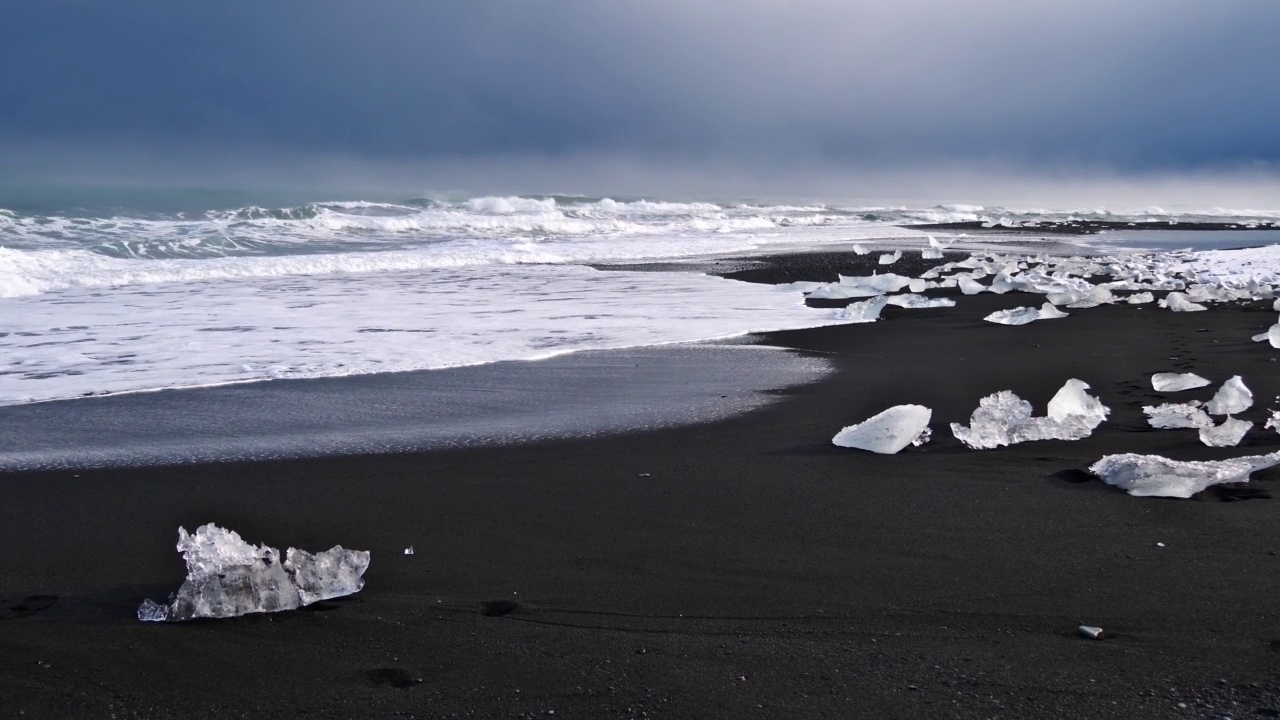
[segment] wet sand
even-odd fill
[[[1039,296],[983,294],[945,310],[885,309],[881,323],[770,333],[765,341],[827,358],[837,370],[817,383],[776,391],[777,403],[709,424],[518,446],[280,461],[0,475],[0,707],[31,717],[564,717],[577,718],[904,717],[1273,717],[1280,712],[1280,543],[1276,469],[1259,473],[1251,486],[1206,493],[1190,501],[1131,498],[1083,472],[1105,453],[1146,452],[1182,459],[1220,458],[1280,450],[1280,435],[1260,427],[1280,391],[1279,351],[1248,339],[1276,320],[1268,303],[1214,306],[1206,313],[1175,314],[1149,306],[1110,306],[1072,312],[1069,318],[1010,328],[981,321],[992,310],[1043,302]],[[252,541],[322,550],[336,543],[374,553],[363,592],[298,612],[175,625],[141,624],[132,616],[142,597],[162,598],[182,581],[175,530],[213,520]],[[1113,411],[1110,421],[1082,442],[1047,441],[981,452],[965,449],[945,427],[966,419],[983,395],[1010,388],[1042,410],[1054,391],[1071,376],[1085,380]],[[1215,386],[1164,397],[1150,390],[1149,375],[1161,371],[1195,371],[1218,383],[1238,373],[1254,391],[1256,406],[1240,416],[1259,423],[1238,448],[1203,448],[1192,431],[1147,430],[1141,405],[1211,397]],[[901,402],[934,408],[934,442],[892,457],[836,448],[828,441],[840,428]],[[815,254],[774,258],[742,280],[822,280],[866,270],[866,256]],[[1077,637],[1080,623],[1104,627],[1103,642]]]

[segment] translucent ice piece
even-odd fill
[[[957,278],[957,285],[964,295],[974,295],[982,292],[986,290],[985,286],[968,276],[961,276]]]
[[[1175,312],[1189,312],[1204,311],[1208,309],[1206,306],[1191,302],[1185,294],[1178,292],[1171,292],[1166,298],[1159,303],[1161,307],[1165,307]]]
[[[1270,327],[1267,334],[1267,339],[1270,345],[1274,348],[1280,348],[1280,322]]]
[[[1106,483],[1127,491],[1131,495],[1188,498],[1210,486],[1221,483],[1246,482],[1252,472],[1280,464],[1280,451],[1267,455],[1250,456],[1218,461],[1187,462],[1171,460],[1157,455],[1121,454],[1105,456],[1088,468]]]
[[[878,264],[883,265],[888,265],[894,263],[902,257],[902,253],[901,250],[897,250],[890,254],[882,254],[878,259]]]
[[[894,454],[918,440],[927,431],[932,412],[929,408],[918,405],[899,405],[888,409],[858,424],[843,428],[831,441],[838,446],[860,449],[883,454]]]
[[[855,244],[851,246],[853,251],[856,255],[867,255],[870,251],[865,245],[859,244]]]
[[[1210,384],[1209,380],[1193,373],[1156,373],[1151,378],[1152,388],[1158,392],[1175,392],[1203,387]]]
[[[1264,428],[1269,429],[1274,429],[1278,433],[1280,433],[1280,410],[1270,412],[1271,416],[1264,425]]]
[[[1051,303],[1047,302],[1041,306],[1037,318],[1043,320],[1048,319],[1058,319],[1068,317],[1069,313],[1063,312]]]
[[[1143,411],[1148,417],[1148,421],[1152,428],[1160,429],[1204,428],[1212,425],[1213,421],[1197,403],[1183,403],[1181,404],[1165,404],[1158,406],[1144,406]]]
[[[1241,377],[1237,375],[1227,380],[1206,406],[1206,411],[1211,415],[1230,415],[1241,412],[1252,406],[1253,400],[1252,392],[1244,384]]]
[[[1129,296],[1124,301],[1129,304],[1142,304],[1154,302],[1154,295],[1149,292],[1140,292]]]
[[[840,283],[828,283],[810,292],[807,297],[814,299],[842,299],[866,297],[872,297],[882,294],[879,290],[862,286]]]
[[[1110,412],[1100,401],[1084,392],[1089,386],[1082,381],[1071,379],[1063,386],[1050,402],[1050,414],[1046,417],[1033,417],[1031,404],[1007,390],[982,398],[967,427],[954,423],[950,426],[955,437],[973,449],[987,449],[1028,441],[1054,439],[1076,440],[1088,437]]]
[[[922,259],[940,259],[944,256],[940,249],[932,248],[926,248],[921,251],[921,255]]]
[[[835,318],[854,324],[875,322],[879,317],[881,311],[887,303],[887,298],[883,296],[864,301],[852,303],[844,308],[838,309],[833,314]]]
[[[368,568],[369,552],[344,550],[340,545],[316,556],[290,547],[282,564],[278,549],[247,544],[237,533],[209,523],[192,534],[180,527],[177,549],[183,554],[188,570],[187,578],[166,606],[147,600],[138,609],[139,620],[176,622],[198,618],[227,618],[251,613],[290,610],[320,600],[354,593],[363,586],[362,574]]]
[[[997,311],[990,314],[983,319],[989,322],[1007,325],[1020,325],[1027,324],[1036,320],[1040,317],[1038,308],[1028,307],[1018,307],[1015,308]]]
[[[842,285],[850,285],[869,288],[882,292],[896,292],[910,285],[913,279],[909,277],[892,273],[879,274],[875,273],[869,276],[848,276],[838,275],[839,281]]]
[[[1203,444],[1213,447],[1233,447],[1238,445],[1245,435],[1253,426],[1252,422],[1227,417],[1220,425],[1203,427],[1199,431],[1199,438]]]
[[[1113,302],[1115,298],[1110,290],[1104,287],[1095,287],[1090,290],[1082,297],[1074,301],[1067,304],[1067,308],[1080,309],[1095,307],[1099,305]]]
[[[929,298],[922,295],[912,294],[901,294],[897,295],[888,296],[887,301],[888,304],[910,309],[952,307],[956,306],[956,302],[952,299],[948,298]]]

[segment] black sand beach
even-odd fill
[[[1221,458],[1280,450],[1280,436],[1260,424],[1280,391],[1278,351],[1248,339],[1276,321],[1269,304],[1215,305],[1208,312],[1179,314],[1149,306],[1107,306],[1074,312],[1066,319],[1009,328],[980,320],[995,309],[1043,303],[1039,296],[982,294],[945,310],[886,309],[879,323],[768,334],[764,341],[827,357],[837,371],[815,384],[778,391],[776,404],[710,424],[519,446],[249,463],[0,475],[0,706],[5,716],[106,718],[347,717],[793,718],[804,717],[1280,717],[1280,546],[1275,468],[1246,487],[1209,492],[1189,501],[1132,498],[1087,475],[1085,467],[1109,452],[1159,453],[1179,460]],[[249,541],[319,550],[335,544],[373,551],[366,588],[356,596],[289,613],[172,625],[138,623],[132,615],[143,597],[162,598],[182,581],[175,530],[212,521],[236,530]],[[968,451],[945,426],[966,419],[983,395],[1010,388],[1038,409],[1070,377],[1083,378],[1114,412],[1088,440],[1028,443],[990,451]],[[1166,399],[1208,399],[1220,382],[1237,373],[1254,390],[1256,406],[1240,416],[1259,423],[1238,448],[1205,448],[1190,430],[1149,431],[1140,407]],[[933,407],[934,442],[892,457],[836,448],[828,442],[838,429],[901,402]],[[779,257],[741,277],[759,281],[822,280],[866,270],[867,257],[820,254]],[[1152,392],[1148,377],[1159,371],[1195,371],[1216,386],[1165,397]],[[1102,626],[1108,639],[1091,642],[1075,633],[1080,624]]]

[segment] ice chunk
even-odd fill
[[[1270,327],[1267,334],[1267,339],[1270,345],[1274,348],[1280,348],[1280,322]]]
[[[887,298],[888,304],[910,309],[929,308],[953,307],[957,304],[953,299],[947,298],[929,298],[921,295],[913,294],[892,295]]]
[[[982,292],[986,290],[985,286],[968,276],[960,276],[956,278],[958,287],[964,295],[974,295]]]
[[[1211,415],[1231,415],[1246,410],[1252,406],[1253,400],[1252,392],[1244,384],[1241,377],[1237,375],[1227,380],[1206,406],[1207,412]]]
[[[1193,373],[1156,373],[1151,378],[1152,388],[1158,392],[1175,392],[1203,387],[1210,384],[1209,380]]]
[[[1232,447],[1237,446],[1244,436],[1253,426],[1252,422],[1229,417],[1217,426],[1207,426],[1199,429],[1199,438],[1203,444],[1213,447]]]
[[[1142,304],[1154,302],[1154,295],[1149,292],[1141,292],[1128,296],[1124,301],[1129,304]]]
[[[973,449],[988,449],[1028,441],[1052,439],[1076,440],[1088,437],[1110,412],[1100,401],[1084,392],[1090,386],[1073,378],[1062,387],[1050,402],[1050,411],[1047,417],[1033,417],[1031,404],[1007,390],[982,398],[967,427],[954,423],[950,426],[955,437]]]
[[[882,254],[878,259],[878,264],[883,265],[889,265],[899,260],[902,256],[901,250],[897,250],[890,254]]]
[[[1068,317],[1069,313],[1063,312],[1051,303],[1047,302],[1041,306],[1037,318],[1043,320],[1048,319],[1058,319]]]
[[[832,443],[838,446],[860,449],[883,454],[895,454],[916,441],[927,432],[932,413],[931,409],[918,405],[909,404],[892,407],[858,424],[846,427],[834,436]],[[927,441],[927,435],[921,442]]]
[[[1115,298],[1112,292],[1107,288],[1098,286],[1091,289],[1082,297],[1067,304],[1067,308],[1078,309],[1083,309],[1095,307],[1099,305],[1113,302]]]
[[[1088,468],[1106,483],[1127,491],[1131,495],[1188,498],[1212,485],[1223,483],[1246,482],[1252,472],[1280,464],[1280,452],[1216,461],[1176,461],[1155,455],[1125,454],[1107,455]]]
[[[1049,418],[1063,424],[1078,422],[1092,430],[1102,423],[1110,413],[1110,409],[1101,403],[1100,399],[1089,395],[1085,391],[1091,388],[1088,383],[1078,379],[1069,379],[1048,403],[1047,414]]]
[[[809,293],[807,297],[814,299],[842,299],[866,297],[872,297],[882,294],[879,290],[872,288],[850,284],[840,283],[829,283],[818,288]]]
[[[932,248],[926,248],[921,251],[921,259],[940,259],[944,256],[940,249]]]
[[[928,287],[928,283],[926,280],[917,278],[910,280],[907,287],[910,292],[915,293],[920,293],[925,291]]]
[[[1280,312],[1280,298],[1277,298],[1273,303],[1273,310]]]
[[[1039,319],[1039,310],[1032,307],[1019,307],[1015,308],[997,311],[990,314],[983,319],[986,321],[999,324],[1012,325],[1021,325],[1029,323]]]
[[[861,244],[853,244],[852,247],[853,252],[857,255],[867,255],[870,251],[865,245]]]
[[[1264,425],[1264,428],[1269,429],[1274,429],[1278,433],[1280,433],[1280,410],[1271,411],[1271,416]]]
[[[1197,402],[1177,404],[1165,404],[1158,406],[1144,406],[1143,411],[1148,417],[1148,421],[1152,428],[1160,429],[1202,428],[1211,426],[1214,422],[1204,411]]]
[[[910,285],[912,278],[892,273],[879,274],[874,273],[869,276],[848,276],[838,275],[839,282],[844,285],[851,285],[869,288],[882,292],[896,292]]]
[[[251,613],[289,610],[321,600],[355,593],[363,587],[362,576],[369,564],[370,554],[364,551],[344,550],[340,545],[315,555],[290,547],[282,563],[278,549],[246,543],[237,533],[209,523],[192,534],[179,527],[178,551],[184,556],[188,571],[185,581],[166,606],[147,600],[138,608],[139,620],[176,622],[198,618],[227,618]]]
[[[1191,302],[1185,294],[1178,292],[1170,292],[1166,298],[1160,301],[1159,306],[1167,308],[1175,312],[1189,312],[1204,311],[1208,309],[1206,306]]]
[[[854,324],[875,322],[879,317],[881,311],[887,303],[887,298],[881,296],[865,301],[852,303],[844,308],[839,309],[834,312],[835,318]]]

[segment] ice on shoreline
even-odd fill
[[[339,545],[317,554],[289,547],[282,562],[277,548],[250,545],[235,532],[210,523],[200,527],[192,534],[180,527],[177,549],[184,557],[189,574],[166,606],[146,599],[138,609],[138,620],[176,622],[200,618],[228,618],[252,613],[291,610],[323,600],[352,594],[364,587],[362,576],[370,563],[370,552],[346,550]]]
[[[1099,399],[1087,394],[1088,384],[1078,379],[1070,379],[1049,402],[1047,417],[1033,417],[1031,404],[1010,391],[1004,390],[981,399],[978,407],[971,416],[968,427],[953,422],[950,427],[954,436],[972,449],[988,449],[1030,441],[1051,439],[1078,440],[1089,436],[1111,412]]]
[[[1220,424],[1207,426],[1199,428],[1199,438],[1204,445],[1212,447],[1233,447],[1238,445],[1243,438],[1253,426],[1252,422],[1229,417]]]
[[[846,427],[833,437],[832,443],[838,446],[865,450],[882,454],[895,454],[909,445],[920,445],[928,441],[930,433],[928,426],[932,416],[932,410],[924,406],[908,404],[892,407],[860,423]]]
[[[1153,389],[1158,392],[1177,392],[1206,386],[1210,384],[1209,380],[1193,373],[1157,373],[1152,375],[1151,382]]]
[[[1210,415],[1232,415],[1249,409],[1253,403],[1253,396],[1251,391],[1245,386],[1241,377],[1237,375],[1227,380],[1215,395],[1207,404],[1205,408]]]
[[[1177,404],[1169,403],[1158,406],[1144,406],[1143,411],[1148,417],[1148,421],[1151,427],[1157,429],[1197,429],[1211,426],[1213,422],[1207,413],[1201,408],[1201,403],[1194,402]]]
[[[1250,456],[1217,461],[1175,461],[1158,455],[1122,454],[1108,455],[1091,465],[1089,470],[1108,484],[1124,490],[1134,496],[1146,496],[1188,498],[1215,484],[1246,482],[1252,472],[1280,464],[1280,451],[1266,455]]]

